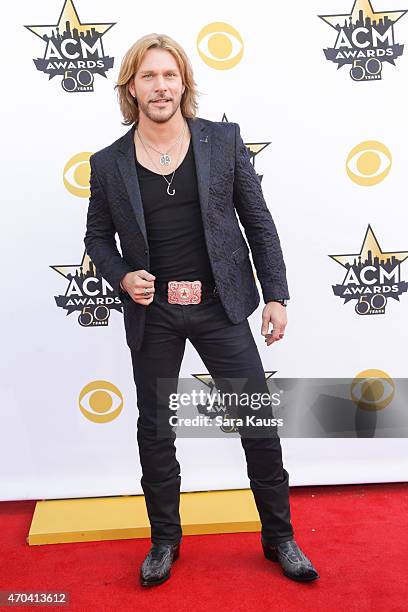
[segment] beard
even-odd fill
[[[177,101],[171,100],[171,103],[168,108],[163,109],[155,108],[149,101],[147,104],[138,102],[139,110],[145,114],[151,121],[158,123],[164,123],[170,120],[174,115],[177,111],[180,106],[181,98]]]

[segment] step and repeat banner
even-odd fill
[[[319,411],[309,411],[319,433],[282,437],[282,445],[291,485],[405,481],[408,471],[406,429],[399,427],[406,402],[403,380],[407,373],[408,256],[407,205],[408,0],[327,0],[241,3],[208,1],[202,5],[158,0],[154,6],[121,0],[27,0],[7,6],[1,44],[2,53],[3,287],[2,313],[3,437],[0,449],[1,499],[31,499],[140,494],[140,468],[136,438],[137,402],[120,298],[96,268],[83,247],[89,193],[89,157],[125,133],[114,87],[123,55],[138,38],[150,32],[166,33],[180,42],[191,59],[200,95],[199,116],[212,120],[238,123],[279,233],[285,259],[291,297],[285,339],[267,348],[261,335],[262,303],[249,320],[269,380],[350,379],[350,397],[334,399],[329,393],[319,394]],[[243,451],[238,437],[227,433],[222,437],[180,437],[176,441],[184,491],[249,487]],[[188,342],[180,376],[212,389],[211,375]],[[347,413],[348,425],[323,427],[328,411],[339,421]]]

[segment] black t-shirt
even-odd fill
[[[136,164],[145,218],[147,235],[150,252],[150,267],[149,272],[156,276],[156,281],[181,280],[200,280],[204,283],[212,284],[214,280],[206,246],[200,206],[195,165],[191,139],[188,152],[175,173],[174,179],[169,190],[175,188],[176,192],[173,196],[167,194],[167,184],[162,176],[144,167],[136,159]],[[167,180],[171,180],[171,174],[166,175]]]

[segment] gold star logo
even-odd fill
[[[401,251],[399,252],[383,252],[381,249],[373,231],[369,224],[359,254],[330,255],[330,257],[346,268],[366,262],[373,262],[377,261],[379,265],[384,266],[387,262],[399,264],[408,258],[408,252]]]
[[[399,11],[375,12],[372,7],[370,0],[355,0],[351,13],[338,15],[319,15],[319,17],[335,29],[357,23],[360,17],[360,10],[365,18],[369,18],[373,25],[377,24],[381,20],[387,19],[394,24],[407,13],[407,10]]]
[[[72,31],[77,30],[78,34],[90,32],[93,30],[101,35],[105,34],[115,23],[81,23],[73,3],[72,0],[65,0],[58,22],[54,25],[24,26],[29,30],[42,39],[62,36],[68,31]]]
[[[64,276],[64,277],[69,279],[76,276],[96,275],[96,269],[88,254],[84,250],[84,252],[81,264],[77,265],[63,266],[49,266],[54,270]]]

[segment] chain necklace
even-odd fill
[[[184,126],[178,138],[170,147],[166,152],[162,152],[146,141],[144,141],[138,131],[138,136],[146,149],[146,144],[150,148],[156,152],[160,154],[160,164],[163,166],[167,166],[171,164],[172,159],[169,153],[179,142],[182,137],[184,133]]]
[[[162,173],[150,155],[137,129],[136,128],[136,132],[144,148],[147,155],[152,163],[166,182],[167,184],[167,194],[170,196],[174,196],[176,192],[174,186],[172,190],[170,189],[175,175],[176,170],[177,170],[182,148],[183,138],[181,138],[180,146],[175,169],[172,174],[170,180]],[[185,121],[181,135],[183,137],[185,132],[186,127],[186,123]]]

